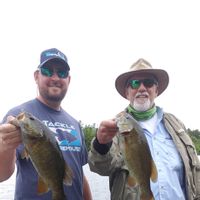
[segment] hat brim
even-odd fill
[[[61,62],[61,64],[62,62],[64,66],[69,70],[70,70],[70,68],[67,62],[64,60],[60,58],[59,59],[56,55],[56,57],[52,57],[46,60],[37,67],[40,68],[45,64],[50,61],[55,60],[57,60]]]
[[[158,82],[158,95],[160,95],[167,87],[169,82],[169,78],[168,74],[165,70],[159,69],[143,69],[136,71],[132,71],[124,73],[118,76],[115,82],[115,86],[120,95],[126,98],[125,90],[126,90],[127,85],[127,81],[134,75],[144,74],[148,74],[155,77]]]

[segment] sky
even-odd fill
[[[55,47],[67,55],[71,70],[71,82],[67,94],[61,106],[77,119],[88,125],[94,124],[98,125],[102,120],[112,118],[128,105],[128,101],[119,95],[115,88],[115,80],[117,76],[129,70],[130,66],[139,58],[143,58],[150,62],[154,68],[160,68],[166,70],[170,77],[169,85],[166,91],[154,101],[165,111],[175,114],[189,129],[200,129],[199,115],[200,109],[199,81],[200,55],[200,16],[198,0],[170,0],[166,1],[158,0],[64,0],[42,0],[38,1],[16,0],[0,1],[0,51],[1,63],[0,88],[1,94],[0,119],[4,116],[9,109],[37,96],[37,89],[34,81],[33,74],[39,64],[40,54],[43,50]]]

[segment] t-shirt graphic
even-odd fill
[[[80,141],[80,137],[79,139],[78,134],[76,130],[75,129],[59,127],[60,128],[55,128],[50,127],[51,130],[55,133],[55,137],[59,145],[61,150],[64,151],[75,151],[79,152],[80,150],[80,145],[81,147]]]

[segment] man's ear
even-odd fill
[[[155,96],[158,96],[158,85],[156,88],[156,93],[157,95]]]
[[[126,86],[125,91],[125,95],[127,98],[128,94],[128,88]]]
[[[69,84],[71,80],[71,76],[69,74],[68,79],[68,84]]]
[[[37,69],[34,73],[34,78],[37,85],[38,83],[38,79],[39,71]]]

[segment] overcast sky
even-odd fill
[[[183,121],[187,128],[200,129],[199,115],[200,109],[200,91],[199,87],[200,55],[200,8],[198,0],[169,0],[165,1],[159,0],[140,0],[136,1],[118,0],[42,0],[38,1],[16,0],[0,1],[0,39],[1,75],[0,82],[1,96],[0,117],[2,118],[9,109],[36,96],[37,91],[32,72],[38,67],[40,53],[45,49],[56,47],[67,55],[71,69],[71,84],[62,106],[77,119],[86,124],[98,124],[101,120],[111,118],[127,106],[128,102],[117,93],[114,84],[116,77],[129,69],[133,62],[142,57],[149,61],[155,68],[161,68],[167,71],[170,77],[169,87],[161,96],[156,99],[156,103],[166,111],[174,114]]]

